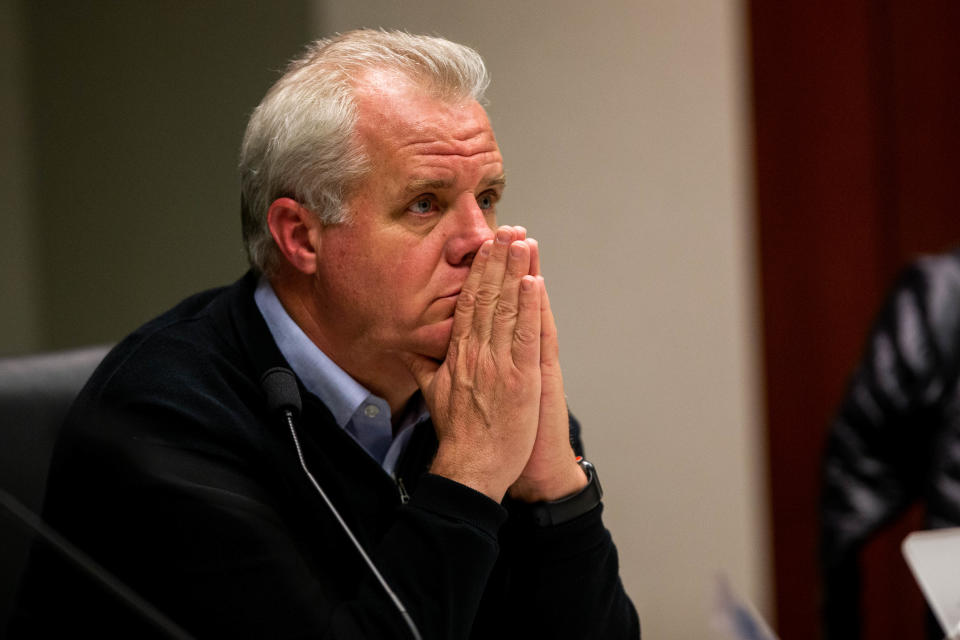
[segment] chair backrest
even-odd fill
[[[48,464],[59,429],[72,402],[93,371],[109,350],[107,345],[65,351],[17,357],[0,358],[0,486],[33,510],[39,510],[43,498]]]
[[[17,357],[0,358],[0,487],[34,512],[39,512],[42,506],[49,463],[59,429],[73,400],[93,371],[109,350],[107,345],[67,351]],[[3,633],[29,550],[32,538],[0,509],[0,637]]]

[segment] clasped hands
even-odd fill
[[[577,492],[588,482],[575,460],[569,437],[568,419],[559,359],[556,327],[539,264],[538,244],[520,227],[501,226],[494,240],[488,240],[478,249],[456,305],[447,355],[443,362],[412,355],[407,363],[428,404],[440,444],[430,471],[471,487],[499,502],[507,492],[516,499],[528,502],[559,499]]]

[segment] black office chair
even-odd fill
[[[98,346],[67,351],[16,357],[0,358],[0,488],[36,514],[41,510],[52,451],[59,429],[72,402],[95,368],[109,350],[109,346]],[[0,636],[6,624],[33,537],[15,521],[5,509],[0,508]]]

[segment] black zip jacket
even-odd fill
[[[54,455],[45,512],[48,522],[192,634],[204,638],[410,638],[407,627],[304,474],[285,423],[269,412],[258,380],[267,369],[286,365],[253,301],[256,276],[249,274],[232,286],[195,295],[132,334],[106,357],[74,404]],[[337,426],[326,407],[300,385],[303,408],[297,427],[307,465],[410,613],[424,639],[495,638],[639,638],[639,621],[619,579],[617,552],[601,520],[602,506],[564,525],[540,528],[525,518],[521,506],[507,508],[463,485],[426,472],[438,445],[430,421],[419,424],[397,468],[401,487],[346,433]],[[50,635],[84,630],[110,636],[144,637],[142,621],[90,586],[90,581],[39,551],[35,554],[11,636]],[[575,446],[580,449],[579,427],[571,420]]]

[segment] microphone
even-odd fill
[[[261,378],[261,385],[266,395],[268,407],[272,413],[290,411],[294,417],[298,417],[302,409],[302,404],[295,376],[290,369],[283,367],[274,367],[265,372]]]
[[[401,601],[391,588],[361,544],[307,467],[297,435],[294,420],[301,413],[302,405],[296,378],[290,369],[283,367],[275,367],[266,371],[261,377],[261,386],[266,396],[268,407],[273,414],[282,413],[288,426],[302,469],[346,534],[404,620],[414,640],[423,640],[414,622]]]

